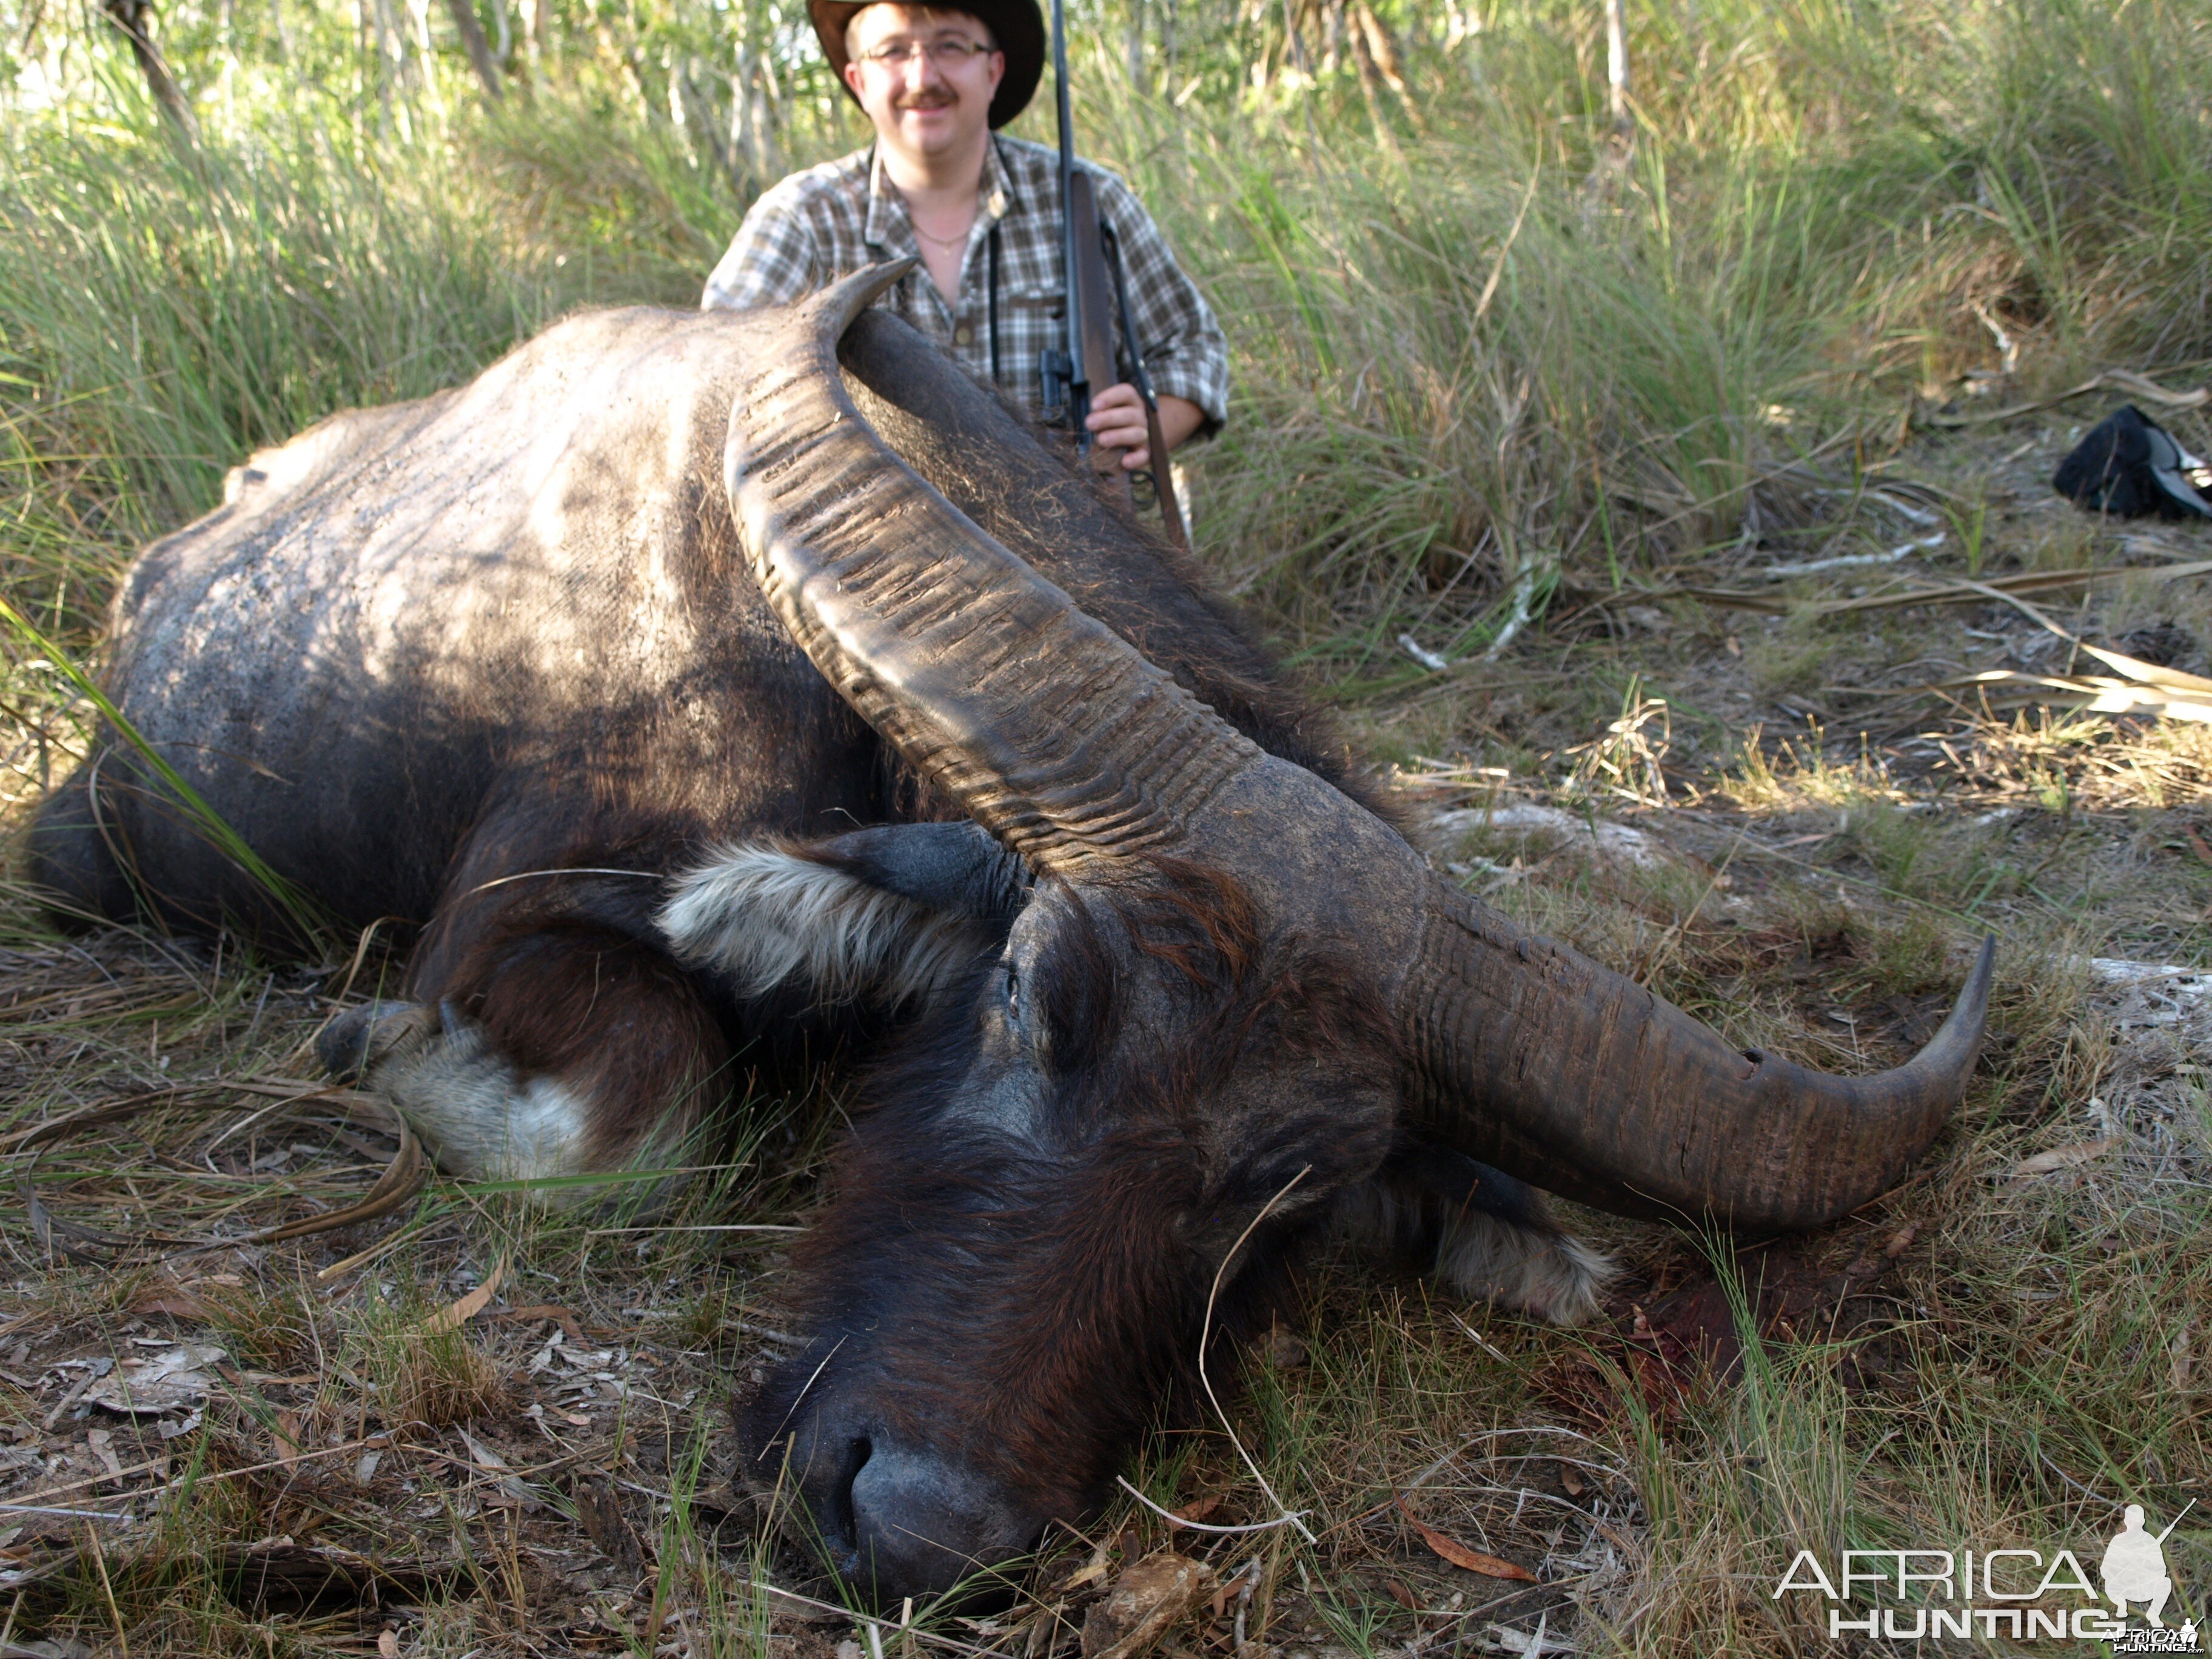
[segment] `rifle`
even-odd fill
[[[1042,354],[1042,403],[1048,420],[1064,417],[1080,453],[1090,455],[1094,470],[1117,478],[1123,500],[1129,495],[1130,475],[1120,468],[1114,452],[1097,449],[1085,426],[1092,390],[1118,383],[1107,297],[1109,268],[1131,377],[1146,411],[1151,482],[1171,544],[1187,550],[1188,538],[1174,488],[1157,405],[1136,339],[1114,228],[1099,221],[1091,179],[1074,167],[1070,85],[1066,56],[1064,0],[1051,0],[1052,51],[1056,93],[1063,268],[1067,276],[1062,345]]]

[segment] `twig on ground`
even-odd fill
[[[2124,369],[2108,369],[2073,387],[2042,398],[1971,414],[1930,413],[1916,416],[1918,425],[1948,428],[2000,423],[2098,391],[2118,390],[2170,411],[2201,409],[2212,396],[2212,392],[2202,387],[2179,392],[2169,391],[2142,374]]]
[[[94,1511],[70,1508],[0,1503],[0,1513],[32,1514],[108,1521],[130,1521],[135,1517],[127,1513]],[[103,1475],[102,1480],[113,1478]]]
[[[1185,1518],[1165,1508],[1151,1499],[1123,1477],[1116,1475],[1116,1483],[1127,1492],[1144,1506],[1176,1526],[1209,1534],[1245,1534],[1269,1530],[1300,1521],[1309,1511],[1283,1514],[1272,1520],[1252,1523],[1233,1524],[1209,1524]]]
[[[2160,566],[2106,566],[2022,573],[1983,583],[1965,580],[1842,599],[1796,603],[1771,593],[1698,586],[1658,586],[1638,591],[1632,596],[1639,599],[1683,596],[1723,607],[1780,616],[1795,611],[1816,617],[1917,606],[1969,604],[1990,597],[2035,592],[2084,586],[2128,576],[2160,583],[2212,574],[2212,559]]]
[[[1897,563],[1917,551],[1931,550],[1943,544],[1946,533],[1939,531],[1927,537],[1911,540],[1882,553],[1838,556],[1784,565],[1768,565],[1754,573],[1771,580],[1783,580],[1833,569]]]
[[[1239,1456],[1271,1503],[1310,1545],[1318,1540],[1275,1492],[1243,1445],[1212,1387],[1206,1368],[1206,1353],[1210,1339],[1211,1322],[1223,1279],[1246,1240],[1282,1200],[1311,1171],[1310,1164],[1292,1176],[1261,1208],[1236,1239],[1218,1267],[1207,1298],[1197,1356],[1197,1373],[1211,1405]]]

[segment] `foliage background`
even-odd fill
[[[1370,6],[1366,0],[1079,0],[1074,10],[1082,145],[1136,179],[1229,324],[1237,356],[1238,419],[1206,460],[1206,538],[1230,577],[1347,672],[1408,623],[1452,656],[1480,645],[1560,579],[1605,580],[1738,537],[1762,478],[1804,455],[1862,466],[1889,452],[1915,395],[1947,396],[1963,371],[2010,369],[2031,389],[2107,362],[2182,364],[2209,356],[2208,9],[2193,0],[1628,3],[1632,99],[1625,131],[1607,116],[1599,8],[1561,0]],[[171,143],[109,14],[72,0],[4,0],[0,17],[0,457],[16,508],[2,557],[35,565],[54,615],[88,621],[114,554],[207,507],[224,467],[334,408],[448,385],[570,305],[641,299],[684,305],[763,179],[858,143],[863,124],[827,80],[794,7],[480,0],[471,15],[500,56],[495,102],[471,73],[453,12],[425,0],[175,0],[149,26],[188,103],[198,143]],[[1043,99],[1018,130],[1047,136]]]

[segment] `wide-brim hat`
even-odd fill
[[[1046,33],[1042,13],[1036,0],[961,0],[931,9],[959,11],[975,16],[990,29],[1006,58],[1006,70],[989,110],[989,125],[995,131],[1014,119],[1029,103],[1041,79],[1046,54]],[[846,42],[847,24],[860,11],[877,0],[810,0],[810,16],[826,58],[842,84],[848,58]]]

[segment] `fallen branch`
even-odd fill
[[[1953,428],[1993,423],[2042,410],[2074,398],[2100,391],[2120,391],[2138,400],[2170,411],[2200,409],[2212,400],[2212,391],[2203,387],[2179,392],[2168,391],[2139,374],[2122,369],[2109,369],[2077,386],[2043,398],[1976,414],[1932,413],[1916,418],[1917,425]]]
[[[1987,584],[1968,583],[1984,596],[2010,605],[2073,648],[2105,664],[2123,677],[2050,675],[2002,669],[1985,671],[1918,689],[1936,692],[1973,691],[1985,700],[1992,690],[2017,694],[2004,699],[2008,708],[2039,702],[2088,712],[2212,723],[2212,680],[2087,644],[2014,594]]]
[[[1640,590],[1637,598],[1686,597],[1719,606],[1779,616],[1795,611],[1820,616],[1928,605],[1971,604],[1990,599],[2051,592],[2132,575],[2156,584],[2212,574],[2212,559],[2160,566],[2088,567],[2055,571],[2026,572],[1983,581],[1966,580],[1846,599],[1796,601],[1768,592],[1690,586]]]

